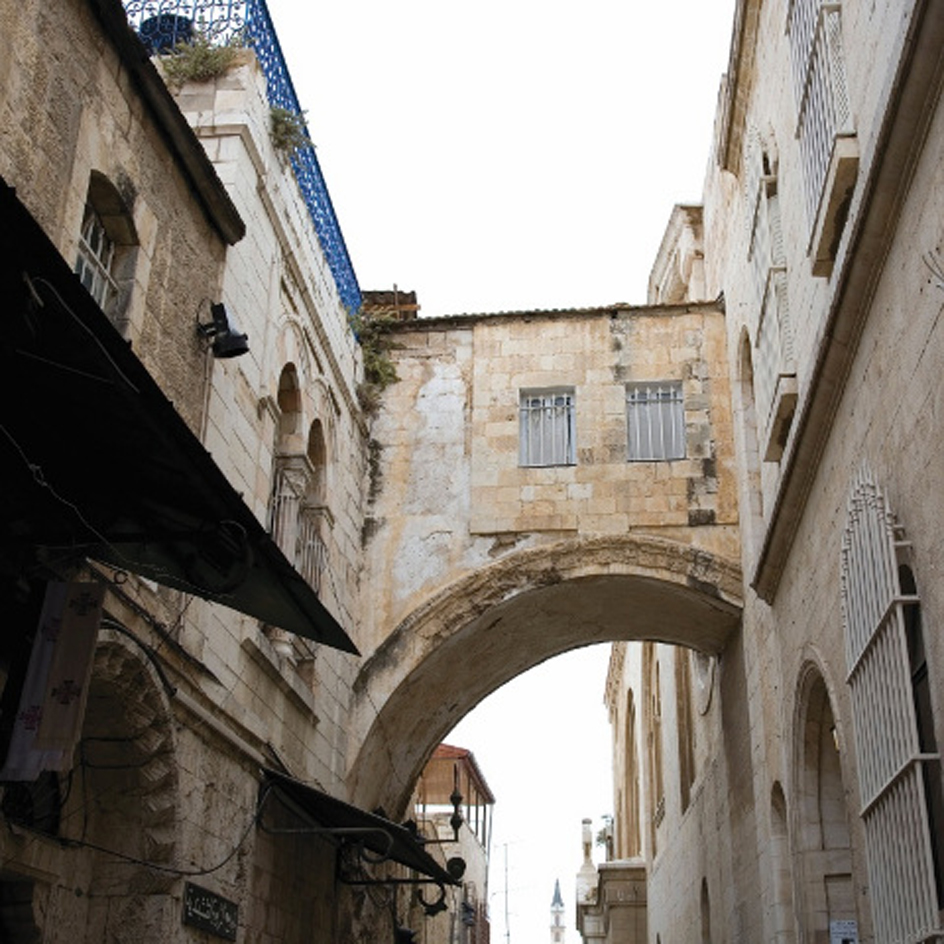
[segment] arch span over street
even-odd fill
[[[516,552],[447,586],[402,621],[364,664],[355,683],[354,725],[360,747],[350,771],[353,801],[368,809],[382,806],[390,816],[402,815],[424,762],[439,741],[481,700],[507,682],[550,657],[587,645],[617,640],[649,639],[683,645],[711,654],[720,653],[740,618],[740,570],[738,564],[685,544],[642,534],[631,534],[570,540]]]

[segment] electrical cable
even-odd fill
[[[33,285],[34,281],[47,287],[55,297],[59,304],[84,332],[86,332],[122,380],[135,393],[139,395],[140,391],[121,369],[95,334],[71,308],[64,300],[56,287],[45,278],[39,276],[32,280],[28,273],[23,272],[23,276],[34,297],[39,297],[41,304],[45,304]]]
[[[214,601],[223,602],[232,597],[232,592],[227,590],[217,591],[203,587],[191,580],[184,580],[161,567],[139,564],[116,546],[95,528],[85,517],[80,507],[59,493],[46,477],[41,465],[32,461],[15,437],[4,424],[0,424],[0,431],[19,455],[38,486],[47,490],[54,499],[72,511],[79,521],[102,546],[108,549],[132,571],[136,572],[141,570],[154,575],[157,580],[164,578],[188,592],[204,598],[212,597]],[[228,521],[224,523],[237,525],[245,539],[246,531],[238,522]]]
[[[248,838],[256,824],[258,814],[254,813],[251,820],[242,833],[233,849],[217,864],[207,868],[199,869],[182,869],[155,863],[84,840],[74,840],[61,837],[56,837],[59,844],[66,847],[78,847],[87,848],[119,859],[128,863],[142,866],[157,871],[182,877],[198,877],[208,875],[222,868],[231,861],[240,850]],[[263,800],[271,788],[271,784],[264,787]]]

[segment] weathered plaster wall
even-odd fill
[[[723,357],[723,315],[710,305],[686,307],[490,317],[406,323],[395,330],[392,356],[401,380],[389,388],[371,431],[380,457],[369,510],[367,556],[372,589],[369,638],[378,646],[388,631],[432,595],[459,578],[512,552],[564,539],[643,532],[698,547],[728,559],[739,554],[728,382]],[[681,380],[685,402],[686,458],[670,462],[627,462],[625,384],[645,380]],[[573,387],[576,399],[576,464],[531,469],[519,465],[519,394],[524,388]]]

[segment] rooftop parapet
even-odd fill
[[[122,0],[130,24],[145,44],[154,52],[172,48],[179,42],[189,42],[198,34],[214,44],[238,43],[252,48],[258,59],[267,83],[267,95],[270,106],[284,109],[302,120],[302,111],[265,0]],[[290,160],[301,193],[335,282],[342,305],[352,314],[361,307],[361,292],[313,146],[309,145],[294,149]]]

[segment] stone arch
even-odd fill
[[[321,377],[309,379],[305,389],[305,414],[308,421],[308,451],[309,459],[318,472],[319,503],[327,505],[332,486],[332,471],[333,459],[337,454],[337,424],[336,419],[337,409],[328,386]],[[320,436],[320,446],[315,446],[315,455],[312,455],[312,435],[317,440]]]
[[[328,465],[328,456],[324,429],[324,425],[320,419],[315,418],[310,425],[307,439],[306,454],[312,468],[312,481],[309,488],[309,495],[311,500],[320,505],[324,504],[326,496],[326,476]]]
[[[177,812],[179,798],[178,769],[172,712],[162,679],[141,648],[121,631],[102,629],[96,652],[84,722],[76,762],[76,794],[64,811],[73,831],[79,828],[83,840],[117,855],[94,851],[91,893],[101,896],[123,895],[132,884],[142,895],[167,892],[177,878],[146,867],[145,862],[168,867],[176,860]]]
[[[804,937],[812,940],[829,934],[829,921],[855,919],[855,897],[852,882],[852,840],[848,817],[843,769],[844,739],[839,729],[833,699],[822,670],[816,662],[809,660],[802,667],[799,678],[793,738],[794,750],[794,836],[798,867],[799,917]]]
[[[747,512],[742,533],[748,560],[753,559],[758,550],[763,530],[763,494],[761,474],[760,439],[755,391],[752,341],[747,327],[743,326],[738,339],[735,392],[734,398],[736,439],[740,447],[744,474],[742,478],[742,506]]]
[[[295,364],[301,378],[308,378],[312,374],[311,365],[312,359],[307,336],[302,325],[296,316],[285,314],[278,320],[276,339],[274,347],[273,367],[279,370],[281,365],[289,363]]]
[[[279,429],[278,433],[280,442],[298,433],[301,423],[302,400],[297,368],[293,362],[287,362],[280,371],[277,388],[277,402],[279,409]]]
[[[720,652],[740,618],[740,569],[734,562],[684,544],[639,533],[570,540],[521,550],[452,582],[405,618],[364,663],[354,683],[352,731],[359,750],[353,755],[348,777],[353,801],[369,809],[381,804],[394,817],[404,810],[424,762],[442,737],[482,699],[508,681],[549,658],[580,646],[623,639],[648,639],[684,645],[710,653]]]
[[[785,795],[781,785],[778,780],[773,786],[771,792],[770,823],[770,860],[772,876],[773,898],[773,938],[776,944],[795,944],[795,929],[793,879],[791,864],[788,811]]]

